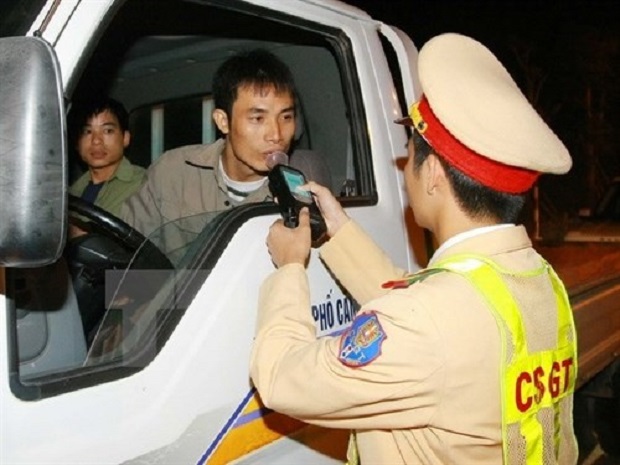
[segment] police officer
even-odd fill
[[[396,122],[413,126],[405,177],[409,201],[417,223],[433,232],[439,246],[426,269],[409,275],[396,268],[363,231],[347,215],[327,189],[312,183],[307,186],[315,195],[327,225],[330,239],[320,250],[323,261],[362,306],[352,324],[342,335],[317,339],[309,308],[309,288],[304,266],[310,250],[308,215],[303,213],[298,229],[287,229],[278,221],[273,225],[266,241],[277,269],[261,287],[257,332],[251,359],[251,377],[266,406],[310,423],[352,430],[348,455],[349,463],[376,464],[575,464],[578,456],[572,424],[572,406],[577,367],[575,329],[565,289],[551,267],[534,250],[524,227],[515,224],[526,194],[541,173],[566,173],[572,162],[563,144],[532,108],[500,62],[481,43],[459,34],[444,34],[431,39],[419,52],[419,76],[424,95],[412,105],[408,116]]]

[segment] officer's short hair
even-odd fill
[[[524,205],[526,194],[510,194],[494,190],[483,185],[448,163],[442,157],[437,156],[445,171],[449,182],[459,205],[471,218],[478,218],[491,217],[503,223],[512,223],[516,222]],[[414,156],[413,170],[419,171],[424,162],[434,151],[428,143],[415,129],[413,132]]]

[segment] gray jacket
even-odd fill
[[[226,186],[217,166],[225,146],[225,141],[221,139],[210,145],[193,145],[177,148],[166,152],[148,169],[147,180],[140,190],[126,200],[121,209],[121,218],[139,231],[148,236],[165,224],[176,221],[174,225],[161,229],[166,231],[165,248],[164,252],[183,245],[201,231],[206,223],[206,212],[221,212],[243,203],[260,202],[271,199],[267,182],[241,202],[236,202],[228,196]],[[171,237],[172,228],[177,231],[174,236],[182,229],[189,237]],[[156,237],[152,239],[161,247],[161,240]],[[185,217],[187,220],[175,221]]]

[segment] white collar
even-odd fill
[[[500,224],[475,228],[455,235],[451,237],[447,240],[434,252],[432,257],[430,261],[432,262],[435,258],[441,255],[445,250],[454,245],[464,241],[467,239],[493,231],[507,228],[516,226],[512,223],[506,223],[504,224]]]

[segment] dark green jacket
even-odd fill
[[[114,175],[106,182],[99,193],[95,202],[95,205],[100,207],[119,218],[121,207],[126,198],[138,190],[143,183],[146,177],[146,170],[139,166],[131,164],[127,158],[123,158]],[[70,187],[69,192],[74,195],[80,196],[90,181],[90,173],[86,172]]]

